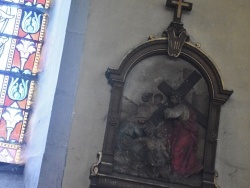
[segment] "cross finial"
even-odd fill
[[[191,11],[192,9],[192,3],[186,2],[183,0],[167,0],[167,2],[166,6],[172,8],[176,9],[175,10],[174,18],[174,22],[181,23],[181,20],[182,10]]]

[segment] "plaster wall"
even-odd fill
[[[29,186],[32,188],[36,187],[41,188],[61,188],[66,158],[67,150],[72,118],[72,113],[74,105],[78,78],[80,61],[81,61],[84,41],[84,34],[87,18],[89,0],[77,0],[67,1],[69,0],[61,1],[59,0],[55,6],[58,11],[61,5],[61,11],[54,15],[54,21],[51,25],[57,28],[54,37],[57,38],[64,34],[65,34],[65,39],[60,41],[51,40],[52,47],[60,47],[60,49],[63,49],[62,56],[59,56],[59,53],[55,53],[54,48],[48,48],[55,55],[56,59],[61,58],[60,69],[58,76],[58,81],[56,85],[55,93],[52,110],[46,145],[42,160],[41,169],[37,186]],[[54,64],[51,71],[54,71]],[[65,28],[61,28],[63,24]],[[69,15],[67,14],[69,10]]]
[[[87,188],[89,184],[88,178],[90,166],[96,162],[96,156],[97,152],[102,150],[102,146],[110,97],[110,87],[107,83],[104,74],[108,67],[118,68],[123,57],[126,53],[137,45],[147,40],[148,36],[152,34],[159,36],[172,20],[173,12],[165,9],[165,0],[91,0],[83,53],[83,57],[80,67],[80,75],[78,83],[78,87],[73,115],[73,119],[62,188]],[[250,152],[249,148],[250,142],[250,118],[249,113],[250,99],[248,95],[250,91],[249,76],[250,69],[249,58],[249,47],[250,39],[247,35],[250,31],[250,27],[248,23],[250,17],[248,13],[250,6],[249,0],[241,0],[237,1],[231,0],[200,0],[202,1],[188,0],[194,3],[192,13],[184,13],[182,21],[189,34],[193,43],[200,42],[202,48],[211,58],[219,71],[223,81],[225,89],[233,89],[234,92],[227,103],[223,106],[220,121],[219,137],[218,144],[216,162],[216,169],[219,175],[215,182],[222,188],[248,188],[250,183]]]
[[[28,139],[25,155],[26,160],[24,174],[23,173],[24,185],[25,188],[37,188],[41,170],[46,166],[41,167],[45,151],[45,148],[48,149],[46,146],[47,138],[50,122],[52,110],[59,72],[66,30],[67,22],[69,11],[71,1],[67,0],[56,0],[51,3],[51,8],[49,14],[48,26],[46,30],[46,35],[45,40],[42,51],[40,64],[40,68],[39,81],[38,81],[35,95],[34,100],[38,102],[34,103],[33,112],[31,117],[26,135]],[[56,149],[54,145],[54,151],[60,146],[64,143],[56,143]],[[55,124],[52,124],[51,127],[55,127]],[[67,154],[61,154],[61,156],[65,156]],[[49,169],[52,170],[53,168]]]

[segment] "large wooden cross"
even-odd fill
[[[183,0],[167,0],[167,2],[166,6],[172,8],[176,9],[175,10],[174,17],[174,22],[176,22],[180,23],[181,21],[182,10],[191,11],[192,9],[192,3],[186,2]]]
[[[186,105],[193,110],[196,114],[198,122],[202,125],[201,126],[205,128],[206,130],[207,124],[207,118],[197,109],[191,104],[184,99],[184,98],[188,93],[198,82],[201,78],[201,76],[197,71],[193,71],[190,76],[186,79],[184,81],[179,87],[175,90],[165,82],[163,81],[158,87],[159,90],[167,97],[169,97],[172,92],[175,92],[179,94],[183,97],[183,101],[185,105]]]

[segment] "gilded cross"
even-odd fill
[[[174,18],[174,22],[179,22],[180,24],[181,20],[182,10],[191,11],[192,9],[192,3],[186,2],[183,0],[167,0],[167,2],[166,6],[172,8],[176,9],[175,10]]]

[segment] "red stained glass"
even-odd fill
[[[44,36],[44,32],[47,20],[47,15],[37,10],[32,10],[28,9],[23,10],[19,8],[13,7],[4,6],[0,7],[0,11],[5,11],[7,19],[4,23],[0,23],[0,31],[7,36],[1,36],[1,32],[0,33],[0,50],[0,70],[4,70],[11,71],[13,67],[18,67],[22,71],[25,69],[29,69],[34,76],[37,72],[38,61],[40,57],[40,52]]]
[[[12,57],[10,58],[9,59],[9,64],[8,68],[6,65],[6,70],[10,70],[10,71],[15,67],[19,68],[20,71],[27,70],[29,70],[34,76],[37,72],[37,69],[36,69],[38,61],[40,58],[40,50],[41,42],[39,46],[39,44],[28,40],[23,39],[19,40],[16,40],[15,47],[13,44],[14,49],[14,53]]]
[[[13,1],[7,0],[2,0],[0,1],[10,2],[12,3],[25,5],[29,6],[33,6],[39,8],[45,8],[45,9],[49,8],[50,2],[52,0],[11,0]]]
[[[16,124],[16,125],[10,134],[9,138],[7,138],[7,125],[5,120],[3,119],[1,119],[0,130],[0,140],[3,141],[10,141],[12,143],[17,143],[19,142],[21,137],[21,133],[23,122],[20,122]]]
[[[24,109],[26,109],[27,105],[27,96],[25,99],[21,101],[17,101],[17,102],[13,100],[11,100],[7,95],[5,99],[5,104],[4,104],[7,108],[7,106],[11,106],[12,104],[16,102],[16,104],[17,104],[19,108]]]
[[[21,17],[20,22],[21,22],[20,26],[18,30],[18,36],[21,37],[28,37],[33,40],[40,41],[44,40],[43,39],[44,29],[47,15],[43,13],[38,11],[24,10],[23,10],[21,14]]]
[[[16,0],[10,1],[4,0],[0,0],[0,12],[3,19],[0,23],[0,104],[0,162],[19,164],[24,162],[20,157],[25,141],[24,136],[32,102],[31,102],[35,86],[38,63],[39,63],[42,45],[44,39],[45,29],[47,21],[47,15],[45,9],[49,7],[50,0]],[[21,4],[24,6],[12,6],[15,4]]]
[[[48,8],[50,1],[51,0],[25,0],[24,2],[26,3],[24,4],[29,3],[30,3],[34,5],[42,5],[46,8]]]

